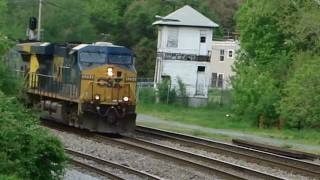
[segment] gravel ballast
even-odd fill
[[[122,165],[131,167],[131,168],[146,172],[165,179],[195,179],[199,180],[206,179],[223,179],[223,178],[210,174],[203,173],[191,168],[185,167],[171,161],[159,159],[159,158],[152,155],[142,153],[132,149],[127,149],[123,147],[109,143],[103,143],[97,142],[93,140],[87,139],[74,134],[47,128],[50,132],[57,136],[64,144],[68,148],[107,160],[118,163]]]
[[[158,144],[164,145],[165,146],[183,150],[189,152],[209,157],[213,159],[224,161],[241,166],[242,166],[262,172],[286,179],[313,179],[310,177],[308,177],[291,172],[286,171],[272,167],[267,166],[257,163],[248,162],[248,161],[238,158],[222,155],[224,154],[213,153],[215,152],[209,152],[196,147],[191,147],[181,142],[164,139],[155,137],[156,136],[147,136],[138,133],[134,137],[145,141],[147,141],[152,142]]]

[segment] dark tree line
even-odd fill
[[[137,60],[136,64],[140,76],[147,77],[152,77],[153,75],[156,52],[156,28],[151,25],[156,20],[154,15],[159,15],[163,16],[187,4],[190,5],[221,25],[221,28],[215,31],[216,36],[222,36],[224,32],[230,32],[234,31],[235,25],[233,19],[234,14],[238,6],[238,0],[146,0],[69,0],[43,0],[43,40],[57,42],[81,42],[110,41],[117,44],[126,46],[134,50],[137,56]],[[37,16],[38,12],[38,0],[3,0],[7,5],[5,19],[6,25],[1,27],[7,36],[13,39],[25,39],[26,30],[29,16]]]

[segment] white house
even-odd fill
[[[187,94],[190,100],[190,105],[198,106],[207,101],[207,93],[210,81],[209,78],[211,73],[209,71],[211,51],[212,49],[212,40],[213,28],[218,26],[218,25],[191,7],[187,5],[164,17],[160,17],[158,21],[154,22],[153,25],[157,25],[158,29],[158,38],[157,55],[155,71],[155,83],[158,83],[165,78],[169,79],[172,87],[177,87],[179,78],[186,86]]]
[[[216,88],[214,87],[222,88],[226,89],[231,88],[230,78],[236,73],[232,71],[232,67],[234,64],[236,56],[236,52],[239,50],[240,46],[239,47],[239,42],[231,39],[229,40],[217,41],[213,41],[212,44],[212,52],[211,59],[209,67],[210,77],[210,86]]]

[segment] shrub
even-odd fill
[[[154,88],[148,87],[141,87],[143,88],[139,88],[139,97],[138,97],[140,102],[143,103],[147,103],[145,104],[151,103],[155,103],[156,97]]]
[[[291,78],[286,84],[284,91],[284,96],[281,101],[279,109],[282,118],[286,119],[289,126],[301,128],[306,127],[316,127],[320,128],[320,76],[319,72],[320,66],[320,56],[314,56],[307,53],[303,53],[298,56],[295,65],[295,69]]]
[[[39,127],[36,122],[37,116],[31,111],[26,109],[18,102],[16,98],[7,97],[2,93],[0,93],[0,169],[0,174],[7,176],[13,176],[24,179],[59,179],[63,175],[66,158],[62,144],[55,138],[51,136],[44,130]]]
[[[186,88],[186,86],[180,78],[178,78],[178,89],[177,93],[178,91],[177,95],[179,98],[179,103],[186,106],[188,105],[188,98]]]
[[[276,81],[273,80],[267,72],[263,73],[258,71],[253,64],[248,65],[238,64],[238,68],[237,75],[232,83],[234,89],[233,93],[234,103],[234,109],[236,114],[243,119],[253,120],[253,123],[262,127],[266,124],[270,126],[274,125],[277,121],[278,117],[276,110],[276,106],[279,101],[280,97],[280,93],[276,85]]]
[[[171,103],[175,102],[177,94],[176,96],[176,91],[173,87],[172,89],[171,86],[170,81],[165,79],[166,80],[162,80],[161,83],[158,84],[158,96],[161,103]]]

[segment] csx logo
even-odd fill
[[[81,79],[92,80],[94,79],[94,75],[84,74],[82,74],[81,77]]]

